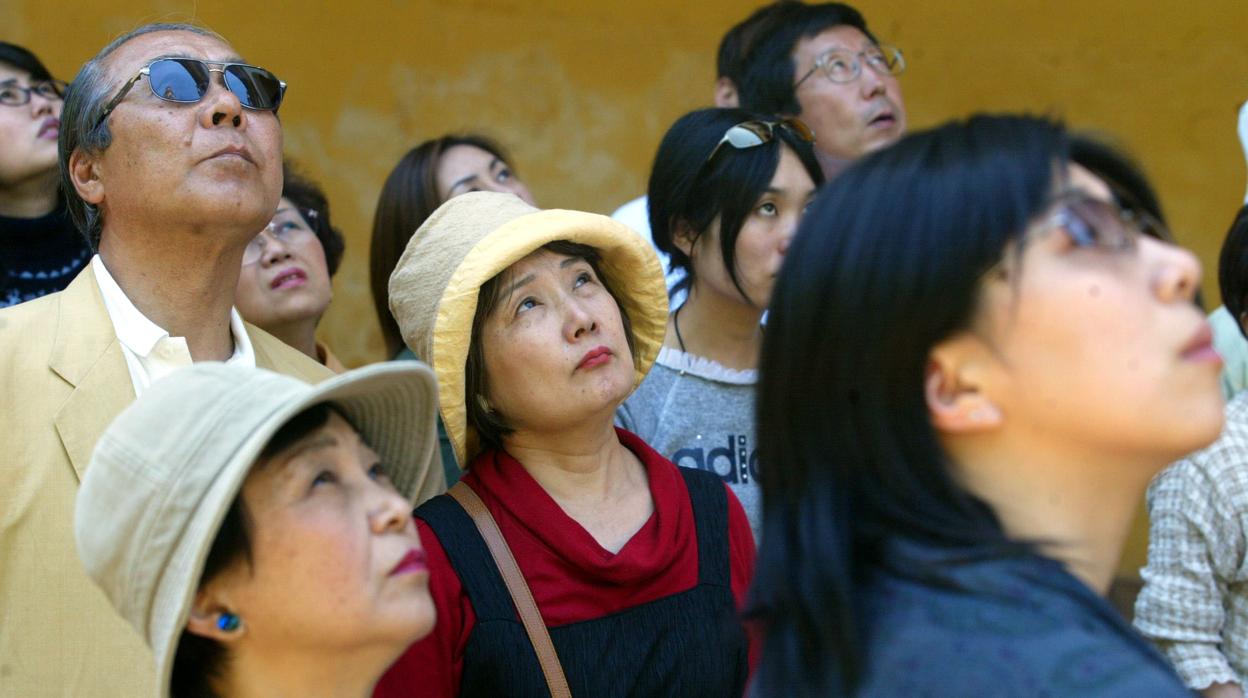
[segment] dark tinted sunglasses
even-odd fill
[[[140,78],[147,76],[152,93],[162,100],[179,103],[195,103],[202,99],[211,88],[211,73],[221,72],[225,87],[238,98],[242,106],[248,109],[278,111],[287,85],[270,72],[259,67],[237,63],[210,63],[190,58],[165,58],[156,60],[144,67],[122,87],[118,93],[105,107],[95,126],[102,124]]]

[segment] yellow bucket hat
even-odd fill
[[[656,358],[664,339],[668,308],[662,265],[648,241],[626,226],[606,216],[569,210],[538,210],[509,193],[474,192],[452,198],[437,209],[413,235],[389,280],[390,307],[408,347],[433,368],[439,386],[440,414],[462,469],[482,450],[477,433],[466,421],[465,371],[480,287],[505,269],[550,242],[565,240],[594,247],[601,256],[600,270],[631,320],[637,385],[641,382]]]

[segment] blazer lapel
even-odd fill
[[[135,399],[133,385],[121,347],[99,291],[92,268],[89,264],[61,294],[49,367],[72,387],[73,391],[55,415],[54,422],[63,446],[79,479],[83,476],[96,442],[114,417]]]
[[[283,374],[314,384],[333,376],[334,372],[285,344],[275,337],[249,323],[245,323],[253,348],[257,367]]]

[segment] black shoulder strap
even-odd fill
[[[474,523],[465,510],[449,495],[443,494],[428,500],[414,511],[414,516],[426,522],[437,536],[466,592],[479,621],[490,619],[505,619],[519,621],[510,595],[485,542]]]
[[[729,539],[726,489],[722,479],[713,473],[698,469],[677,467],[684,479],[691,499],[697,532],[699,583],[730,587]]]

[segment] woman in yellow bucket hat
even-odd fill
[[[741,695],[748,672],[748,639],[738,616],[752,570],[755,548],[744,510],[720,479],[710,473],[679,469],[632,434],[613,426],[614,412],[646,374],[663,342],[668,309],[662,272],[653,250],[630,229],[606,217],[574,211],[540,211],[506,193],[471,193],[452,199],[435,212],[409,243],[390,282],[391,307],[407,344],[433,368],[439,384],[441,417],[466,474],[449,496],[437,497],[416,510],[418,529],[426,546],[439,621],[433,634],[412,646],[377,686],[379,696],[434,695]]]

